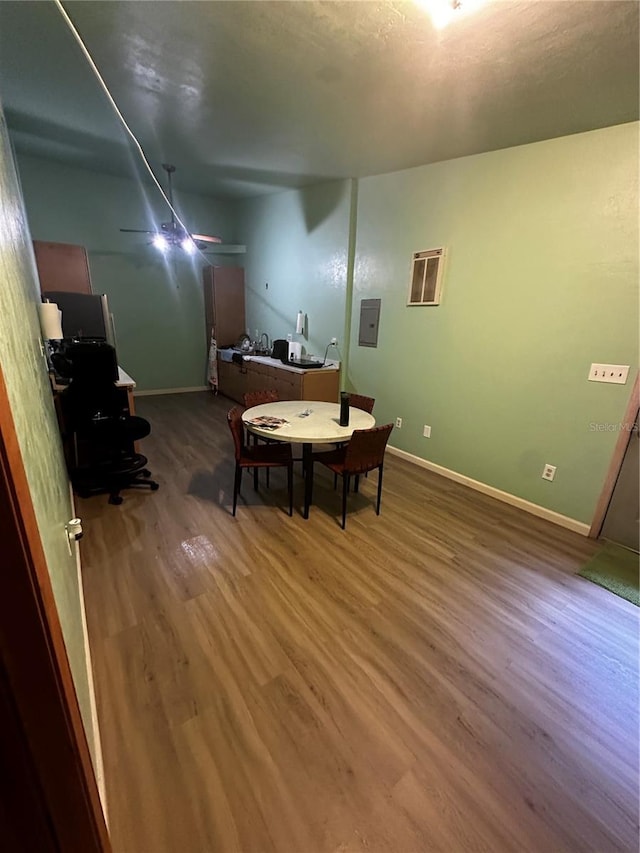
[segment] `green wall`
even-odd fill
[[[351,181],[338,181],[247,200],[236,204],[238,230],[247,246],[247,253],[244,259],[246,286],[247,324],[252,337],[255,330],[266,331],[272,338],[285,338],[290,332],[294,340],[300,341],[308,354],[323,355],[328,341],[334,336],[343,342],[347,284],[347,266],[349,242],[349,220],[351,208]],[[300,309],[307,314],[307,325],[304,335],[295,335],[296,314]],[[334,349],[329,356],[337,356]]]
[[[309,353],[321,355],[332,335],[340,339],[345,386],[375,396],[378,421],[403,417],[403,429],[394,431],[390,443],[412,454],[581,521],[589,523],[617,437],[614,431],[594,431],[590,424],[619,422],[632,387],[588,383],[586,377],[591,361],[638,365],[638,124],[625,125],[360,180],[355,211],[351,181],[335,181],[300,190],[226,204],[195,196],[180,197],[187,218],[229,241],[246,243],[247,327],[279,338],[294,332],[295,316],[301,308],[309,318],[305,336],[295,336]],[[145,193],[157,204],[152,192],[132,181],[69,168],[33,158],[20,159],[32,232],[37,238],[79,243],[88,246],[94,286],[108,293],[118,328],[120,361],[144,389],[203,385],[205,358],[200,271],[188,263],[165,269],[155,252],[117,230],[163,217],[161,207],[145,215]],[[443,245],[447,250],[441,306],[405,307],[412,252]],[[360,299],[383,299],[378,349],[356,346]],[[557,465],[554,483],[540,479],[543,463]],[[432,439],[421,437],[424,423],[432,426]],[[355,250],[355,270],[351,280],[348,259]]]
[[[380,423],[403,417],[403,430],[393,430],[391,445],[580,521],[590,522],[618,434],[592,430],[592,423],[618,423],[625,410],[638,360],[638,124],[630,124],[360,180],[359,189],[352,337],[356,344],[359,303],[362,298],[382,298],[379,348],[350,348],[348,381],[353,388],[376,397],[376,416]],[[412,252],[440,246],[447,247],[442,304],[437,307],[406,307]],[[626,386],[606,385],[586,381],[591,362],[631,364],[631,377]],[[540,479],[544,462],[558,466],[553,484]],[[422,438],[423,424],[432,426],[432,438]]]
[[[207,356],[201,271],[204,263],[201,257],[190,259],[178,252],[168,259],[147,243],[147,235],[121,234],[120,228],[151,228],[170,217],[156,189],[138,181],[89,171],[34,157],[19,156],[19,166],[31,232],[34,239],[83,245],[87,249],[94,293],[108,293],[110,309],[115,318],[119,361],[141,390],[205,386]],[[227,242],[236,242],[230,204],[190,194],[175,193],[176,204],[187,225],[199,233],[219,234]],[[236,263],[236,256],[211,258],[217,264]]]
[[[95,756],[82,618],[75,556],[70,556],[65,540],[64,524],[73,516],[68,481],[46,365],[39,346],[40,332],[37,308],[40,298],[28,227],[3,115],[0,108],[0,360],[52,585],[72,674],[89,743]]]
[[[590,522],[618,434],[614,431],[595,431],[591,424],[616,424],[624,413],[638,360],[638,123],[596,131],[360,180],[357,186],[357,211],[350,211],[350,182],[338,182],[246,201],[237,206],[239,239],[247,244],[247,316],[252,335],[256,327],[278,337],[292,331],[296,312],[301,308],[310,315],[309,351],[319,353],[333,334],[341,341],[344,386],[375,397],[378,423],[403,418],[403,429],[392,432],[392,446],[585,523]],[[412,252],[440,246],[447,247],[442,304],[437,307],[406,307]],[[357,347],[360,299],[382,298],[379,346],[375,349]],[[585,378],[593,361],[632,365],[631,378],[625,387],[592,383]],[[540,479],[544,463],[558,466],[554,483]],[[350,280],[347,258],[355,249],[355,269]],[[432,438],[423,438],[423,425],[432,426]]]

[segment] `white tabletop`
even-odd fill
[[[129,390],[135,389],[137,382],[119,366],[118,367],[118,378],[115,383],[117,387],[125,388]],[[54,373],[50,370],[50,376],[53,390],[58,392],[65,390],[68,386],[68,384],[61,384],[57,381]]]
[[[296,400],[298,401],[283,401],[259,405],[246,410],[241,416],[248,430],[256,434],[278,440],[303,443],[333,443],[348,440],[355,429],[367,429],[375,426],[375,419],[371,414],[350,406],[349,413],[349,425],[344,427],[339,426],[340,405],[335,403]],[[275,430],[265,430],[251,425],[248,421],[259,416],[271,416],[285,419],[287,423]],[[299,416],[307,410],[311,413],[304,417]]]
[[[118,379],[115,384],[120,387],[135,388],[136,384],[135,380],[131,377],[118,365]]]

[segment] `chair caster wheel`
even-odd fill
[[[123,500],[124,500],[122,496],[118,495],[111,495],[109,498],[108,503],[114,505],[118,505],[122,504]]]
[[[150,489],[153,491],[155,491],[159,489],[159,484],[155,482],[150,484]]]

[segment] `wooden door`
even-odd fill
[[[206,267],[203,272],[207,342],[213,330],[218,347],[231,346],[246,332],[245,314],[244,269],[240,267]]]
[[[635,422],[631,428],[631,435],[607,511],[601,533],[601,537],[637,552],[640,552],[640,486],[638,478],[640,467],[640,437],[638,427],[638,414],[636,414]]]
[[[106,853],[110,846],[51,585],[2,372],[0,367],[0,535],[3,569],[0,573],[0,763],[0,850],[79,851],[86,853]]]
[[[84,247],[70,244],[46,242],[42,241],[33,241],[34,251],[40,284],[41,294],[50,291],[60,291],[92,294],[87,254]]]
[[[619,479],[626,459],[627,461],[626,472],[624,476],[624,483],[628,480],[630,491],[623,490],[622,502],[633,501],[630,520],[638,529],[638,502],[637,479],[638,438],[637,427],[640,411],[640,373],[637,373],[628,404],[624,415],[619,425],[619,434],[603,487],[595,511],[589,533],[590,538],[599,537]],[[632,534],[632,541],[638,542],[636,535]],[[632,445],[628,455],[629,444]],[[638,549],[636,543],[633,548]]]

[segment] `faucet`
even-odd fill
[[[271,348],[270,343],[269,336],[266,332],[262,332],[260,340],[260,347],[263,352],[270,355]]]

